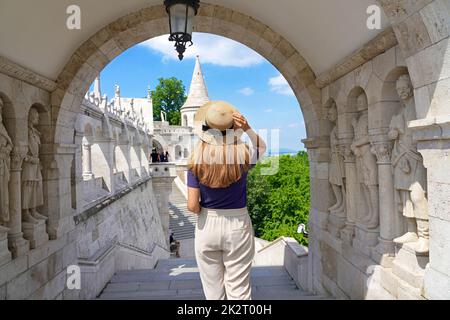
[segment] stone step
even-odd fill
[[[205,300],[202,288],[200,277],[195,259],[161,259],[153,269],[127,270],[117,272],[102,292],[99,299],[167,300],[175,300],[179,299],[188,300]],[[288,274],[283,266],[254,266],[251,270],[252,300],[309,300],[324,299],[324,297],[313,296],[306,292],[298,289],[294,281]]]
[[[201,300],[205,299],[196,260],[192,259],[173,258],[159,260],[154,269],[128,270],[120,271],[115,274],[100,295],[98,299],[119,300],[131,299],[136,300]],[[283,266],[254,266],[251,270],[252,300],[312,300],[321,299],[321,297],[316,297],[298,288]],[[197,216],[188,211],[186,200],[174,184],[169,206],[170,222],[169,226],[177,240],[188,239],[193,240],[195,233],[195,226],[197,222]]]
[[[169,210],[170,220],[169,227],[172,231],[176,240],[190,239],[194,238],[195,232],[195,226],[197,222],[197,216],[187,210],[187,201],[174,182],[172,185],[172,192],[169,198]]]
[[[168,225],[179,229],[188,228],[195,228],[195,222],[187,221],[178,221],[174,220]]]

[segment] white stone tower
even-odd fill
[[[192,79],[187,100],[181,109],[181,122],[182,126],[194,127],[194,116],[197,110],[206,103],[210,101],[202,72],[200,63],[198,55],[196,58],[196,62]]]

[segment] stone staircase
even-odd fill
[[[199,273],[195,259],[182,257],[190,257],[194,254],[184,255],[183,251],[193,251],[193,242],[195,234],[195,225],[198,217],[188,211],[186,200],[174,182],[171,196],[169,200],[170,228],[174,233],[175,238],[181,242],[182,258],[163,259],[158,261],[154,269],[125,270],[117,272],[99,295],[98,299],[111,300],[204,300],[205,298],[202,287]],[[252,268],[251,274],[252,292],[252,299],[257,300],[315,300],[326,299],[325,297],[315,296],[298,288],[293,280],[283,265],[259,265],[255,264]],[[272,245],[273,249],[279,250]]]
[[[174,182],[172,188],[172,192],[169,199],[169,205],[170,223],[169,228],[174,232],[174,236],[176,240],[193,239],[195,234],[195,227],[197,220],[197,216],[187,210],[187,203],[186,199],[178,188]]]
[[[116,273],[97,299],[109,300],[205,300],[196,261],[193,259],[164,259],[159,261],[154,269],[121,271]],[[315,296],[297,288],[296,284],[286,271],[283,266],[254,266],[251,271],[252,297],[253,300],[321,300],[326,297]]]

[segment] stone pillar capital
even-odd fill
[[[387,164],[385,165],[391,164],[391,158],[392,142],[388,141],[383,141],[385,142],[373,142],[371,147],[371,151],[377,158],[377,163],[380,164]]]

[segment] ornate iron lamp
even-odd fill
[[[169,15],[170,36],[168,41],[175,41],[175,48],[179,54],[178,56],[181,61],[183,58],[183,53],[185,52],[187,43],[193,44],[192,40],[193,20],[198,11],[200,0],[165,0],[164,3],[166,10]]]

